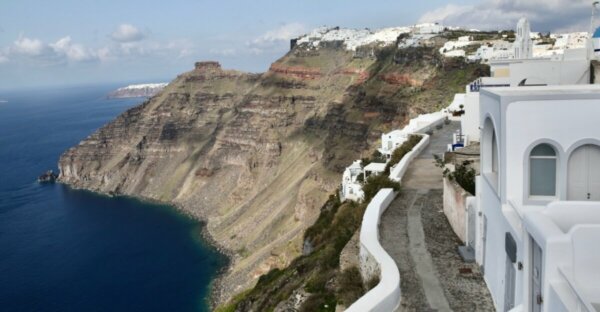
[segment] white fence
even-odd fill
[[[370,202],[365,212],[361,227],[360,238],[360,248],[361,272],[366,279],[370,279],[379,272],[380,280],[378,285],[350,306],[346,311],[354,312],[375,311],[393,311],[399,306],[401,293],[400,292],[400,277],[399,270],[395,262],[384,249],[379,242],[379,226],[380,218],[393,200],[395,196],[393,189],[381,189]]]

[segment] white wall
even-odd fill
[[[529,59],[527,60],[512,60],[503,62],[497,61],[491,63],[492,69],[497,68],[508,67],[509,71],[510,85],[514,87],[519,85],[522,80],[527,78],[527,84],[534,84],[559,85],[584,84],[589,84],[590,72],[590,61],[586,59],[552,60],[550,59]]]
[[[522,215],[543,210],[549,202],[566,198],[566,182],[568,154],[580,145],[592,142],[600,143],[600,125],[593,116],[600,116],[600,88],[589,86],[571,87],[547,87],[505,88],[494,90],[482,90],[480,99],[481,103],[480,126],[484,127],[485,119],[489,116],[495,123],[499,154],[499,182],[496,188],[484,171],[478,185],[478,201],[487,223],[485,238],[484,277],[492,295],[497,309],[502,310],[504,306],[505,272],[506,253],[504,249],[506,233],[510,233],[517,243],[517,262],[524,263],[524,270],[516,270],[516,304],[528,307],[530,245],[528,229],[522,222]],[[538,143],[552,143],[558,151],[558,197],[554,199],[534,200],[527,196],[528,153]],[[556,268],[556,261],[562,261],[566,254],[563,247],[546,251],[544,235],[538,235],[537,239],[545,253],[544,268]],[[482,137],[482,169],[485,165],[489,144]],[[551,294],[549,281],[544,280],[544,295]],[[544,311],[554,311],[548,305],[544,305]]]
[[[394,181],[400,182],[407,169],[411,161],[415,158],[426,148],[429,143],[430,139],[429,135],[424,134],[418,144],[409,152],[394,166],[390,170],[389,178]]]
[[[393,189],[381,189],[371,201],[366,209],[361,226],[360,241],[361,272],[365,280],[371,279],[374,274],[380,273],[380,281],[378,285],[350,306],[346,311],[354,312],[373,311],[394,311],[399,306],[401,297],[400,286],[400,274],[395,262],[384,249],[379,242],[379,228],[380,218],[393,200],[395,196]]]
[[[479,105],[479,92],[468,92],[465,97],[465,114],[461,118],[461,128],[464,135],[467,135],[469,141],[480,141],[479,118],[479,114],[480,110]]]
[[[578,308],[586,306],[591,309],[590,303],[600,301],[600,250],[596,248],[598,237],[600,237],[600,202],[563,202],[550,203],[543,211],[526,213],[524,217],[525,230],[541,247],[544,255],[543,268],[543,293],[548,304],[544,305],[544,311],[579,311]]]
[[[504,282],[504,266],[506,257],[504,249],[504,233],[508,225],[503,222],[504,219],[500,209],[500,199],[495,195],[495,191],[491,186],[486,179],[482,179],[481,188],[479,195],[482,211],[487,221],[487,230],[485,234],[485,244],[483,254],[483,258],[484,278],[492,296],[496,309],[502,311],[503,304]]]
[[[541,100],[537,101],[516,102],[509,105],[506,112],[505,120],[506,142],[505,148],[506,180],[511,182],[505,184],[508,196],[517,206],[529,205],[527,194],[524,193],[526,189],[528,166],[528,161],[526,155],[531,148],[537,143],[546,142],[554,145],[559,154],[558,167],[558,198],[566,201],[568,152],[572,151],[581,140],[589,138],[600,139],[600,123],[595,116],[600,116],[600,100],[580,100],[576,101],[568,100]]]
[[[443,178],[443,211],[453,230],[462,242],[465,243],[467,238],[467,209],[466,202],[469,195],[464,189],[454,182],[449,181],[448,178]]]

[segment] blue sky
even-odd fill
[[[50,85],[69,85],[83,83],[133,81],[148,82],[171,79],[179,73],[191,69],[195,60],[219,60],[225,67],[257,72],[266,70],[270,64],[287,51],[290,38],[322,25],[361,28],[373,28],[410,25],[420,21],[435,21],[447,24],[481,28],[510,28],[520,16],[530,17],[535,31],[536,24],[544,31],[582,28],[589,13],[586,0],[455,0],[451,1],[433,0],[422,1],[374,0],[366,1],[340,0],[268,1],[264,0],[244,1],[207,1],[195,0],[146,1],[134,0],[111,1],[71,0],[22,0],[16,1],[0,0],[0,89]]]

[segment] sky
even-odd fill
[[[482,29],[513,29],[520,16],[529,18],[533,31],[588,31],[590,22],[591,0],[429,0],[425,1],[381,0],[358,1],[352,0],[256,0],[250,1],[234,0],[170,0],[166,1],[144,0],[17,0],[0,0],[0,89],[116,82],[158,82],[171,80],[178,74],[192,69],[196,60],[217,60],[226,68],[261,73],[289,50],[289,40],[320,26],[336,26],[354,28],[376,28],[411,25],[421,22],[439,22],[445,25]]]

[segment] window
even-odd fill
[[[530,196],[556,196],[556,190],[557,158],[555,149],[550,144],[539,144],[530,152],[530,182],[529,186],[530,192]]]

